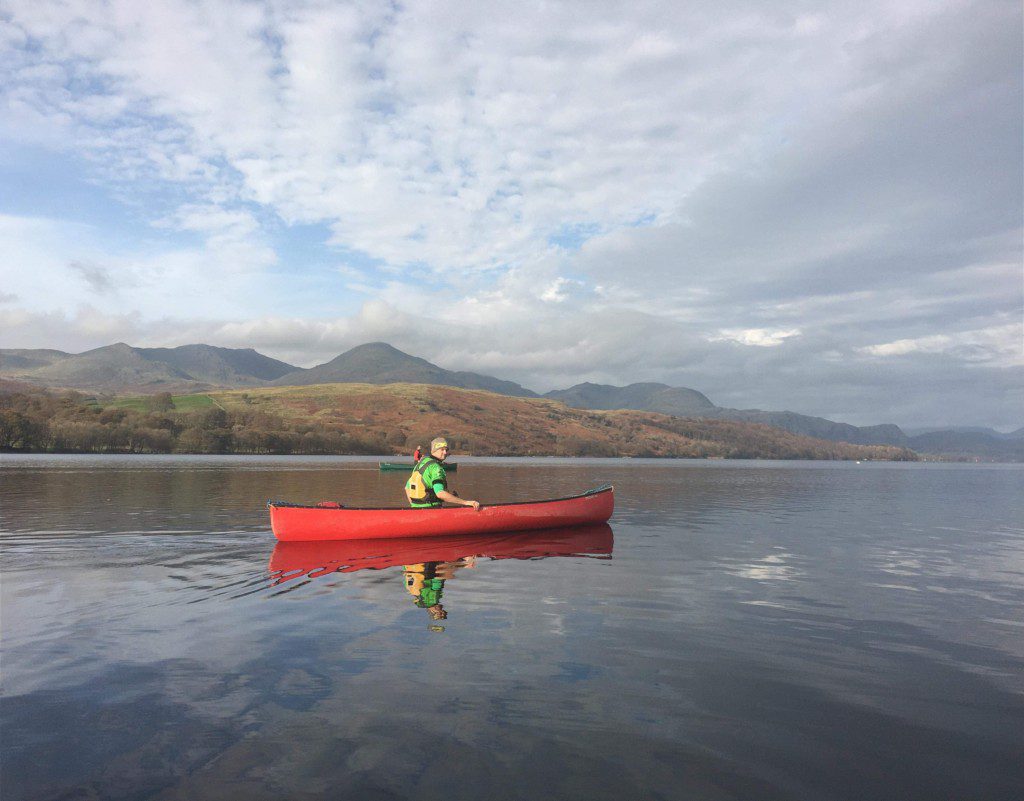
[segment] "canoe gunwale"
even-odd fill
[[[276,508],[315,509],[322,512],[365,511],[394,511],[427,512],[432,513],[436,512],[453,511],[466,508],[461,506],[439,507],[351,507],[347,506],[331,507],[322,507],[316,504],[303,504],[293,503],[277,500],[268,500],[267,509]],[[481,504],[482,507],[504,507],[526,505],[533,505],[581,499],[613,491],[613,485],[606,484],[579,494],[558,498],[550,498],[537,500],[515,501],[487,504]]]

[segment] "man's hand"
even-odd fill
[[[479,512],[482,508],[480,503],[474,500],[469,502],[469,505],[471,505],[475,511]]]

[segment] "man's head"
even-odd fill
[[[432,440],[430,446],[430,451],[431,455],[439,459],[443,459],[448,455],[449,447],[447,440],[441,436]]]

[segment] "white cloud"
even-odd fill
[[[581,282],[576,281],[560,276],[559,276],[544,289],[540,296],[543,301],[554,303],[563,303],[570,297],[570,293],[574,286],[582,286]]]
[[[849,68],[848,48],[870,33],[905,23],[884,5],[853,12],[836,5],[810,25],[806,19],[767,9],[726,15],[698,5],[643,3],[593,8],[589,23],[572,2],[519,9],[513,22],[473,3],[433,2],[391,10],[373,3],[260,5],[227,1],[196,4],[79,1],[68,6],[26,1],[11,3],[13,23],[40,43],[38,51],[24,52],[8,93],[71,128],[74,142],[101,157],[112,181],[117,173],[188,184],[197,202],[255,200],[292,222],[329,221],[338,243],[389,262],[475,269],[522,263],[544,253],[549,235],[580,222],[608,231],[642,218],[669,220],[681,197],[759,143],[752,135],[759,130],[778,136],[813,115],[824,114]],[[96,90],[74,93],[66,89],[65,65]]]
[[[276,263],[278,259],[274,250],[264,242],[260,225],[251,213],[212,204],[199,205],[189,204],[179,208],[171,217],[158,223],[185,231],[192,231],[204,236],[206,257],[215,263],[217,272],[252,272]]]
[[[983,329],[897,340],[880,344],[857,348],[858,352],[877,357],[896,357],[919,353],[949,353],[971,362],[977,361],[994,362],[1006,365],[1024,366],[1024,330],[1020,324],[1012,323]]]
[[[730,341],[749,346],[762,347],[774,347],[780,345],[787,339],[800,335],[800,329],[780,330],[758,329],[729,329],[721,330],[717,336],[711,336],[708,340],[713,342],[724,341]]]

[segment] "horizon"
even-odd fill
[[[350,4],[159,0],[142,5],[120,0],[10,0],[0,24],[0,239],[8,256],[0,266],[0,347],[88,351],[119,340],[137,347],[214,346],[255,351],[306,369],[362,344],[379,340],[437,365],[501,378],[541,392],[587,382],[620,386],[649,381],[697,389],[722,407],[788,410],[861,426],[1019,428],[1024,396],[1024,107],[1024,10],[1017,2],[747,4],[726,7],[641,1],[627,7],[566,2],[519,8],[513,21],[474,3]]]

